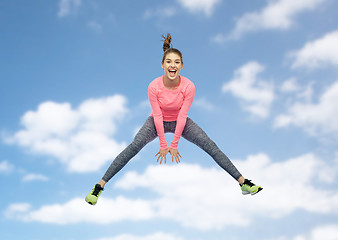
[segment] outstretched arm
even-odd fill
[[[163,116],[161,108],[160,108],[157,96],[157,92],[156,88],[150,85],[149,84],[148,91],[148,95],[149,101],[151,106],[154,119],[154,121],[158,137],[159,137],[160,143],[160,149],[166,149],[168,148],[167,143],[165,138],[163,122]]]
[[[172,141],[169,147],[169,148],[176,149],[177,149],[178,143],[181,136],[186,123],[188,112],[191,106],[194,99],[195,93],[195,86],[191,83],[187,88],[184,97],[184,101],[182,106],[180,110],[178,115],[176,127],[173,140]]]

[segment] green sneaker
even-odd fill
[[[101,186],[100,184],[96,184],[92,190],[86,197],[85,199],[89,204],[94,205],[97,203],[98,198],[103,190],[104,190]]]
[[[260,186],[258,186],[251,182],[251,180],[245,179],[244,183],[241,185],[239,186],[241,186],[242,194],[245,195],[249,194],[253,195],[259,192],[264,189]]]

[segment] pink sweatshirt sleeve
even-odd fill
[[[187,115],[191,105],[194,99],[195,93],[195,87],[192,83],[188,85],[188,86],[185,93],[184,100],[183,104],[180,110],[178,115],[174,137],[170,145],[170,148],[177,149],[178,143],[181,136],[186,123]]]
[[[163,122],[163,118],[162,111],[159,105],[159,103],[157,97],[157,91],[155,87],[151,85],[149,85],[148,90],[148,96],[150,104],[152,108],[153,116],[156,129],[160,142],[160,149],[164,149],[168,148],[167,143],[165,138]]]

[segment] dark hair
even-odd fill
[[[183,56],[181,52],[177,49],[172,47],[171,40],[172,42],[172,38],[170,34],[168,32],[166,36],[162,35],[163,41],[163,47],[164,55],[163,53],[162,63],[163,63],[165,59],[167,54],[170,53],[175,53],[180,56],[182,63],[183,61]]]

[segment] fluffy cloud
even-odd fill
[[[0,173],[7,173],[11,172],[14,168],[14,166],[7,161],[6,160],[1,162],[0,163]]]
[[[297,82],[296,78],[291,78],[287,80],[282,84],[281,89],[282,92],[295,92],[299,91],[300,87],[297,83]]]
[[[214,111],[217,107],[206,98],[204,97],[200,98],[198,98],[194,100],[193,105],[193,107],[198,107],[196,108],[203,109],[209,111]]]
[[[334,82],[320,97],[317,103],[313,103],[306,101],[295,101],[289,106],[287,114],[282,114],[277,116],[274,123],[275,127],[286,127],[290,125],[294,125],[298,127],[302,128],[311,135],[322,136],[328,136],[337,135],[338,131],[338,124],[336,120],[338,119],[338,82]]]
[[[87,24],[89,28],[96,32],[101,32],[103,28],[101,24],[99,22],[95,21],[89,21],[91,22],[87,22],[89,23]]]
[[[154,17],[165,18],[174,16],[176,13],[176,12],[175,8],[171,7],[166,7],[162,8],[152,9],[147,9],[144,14],[143,17],[144,19],[148,19]]]
[[[338,225],[323,225],[325,226],[320,226],[315,228],[310,232],[306,234],[298,235],[294,237],[290,238],[286,237],[282,237],[275,239],[270,239],[273,240],[324,240],[322,239],[329,240],[337,240],[338,238]]]
[[[32,210],[32,205],[25,203],[15,203],[10,205],[5,212],[6,218],[16,219],[27,222],[35,221],[39,222],[61,224],[59,225],[83,222],[92,222],[102,224],[126,220],[137,221],[149,219],[153,217],[153,211],[149,203],[144,200],[132,200],[122,197],[118,197],[115,199],[109,199],[102,197],[99,204],[94,207],[85,202],[83,198],[75,198],[63,204],[55,204],[44,206],[37,210]]]
[[[338,66],[338,31],[328,33],[319,39],[306,43],[302,49],[292,52],[288,55],[294,60],[291,68],[298,68],[302,67],[313,68],[317,68],[329,65]]]
[[[332,183],[337,169],[330,166],[313,154],[306,154],[283,162],[273,163],[265,153],[250,156],[244,161],[234,161],[235,164],[246,177],[253,177],[257,183],[262,184],[264,188],[263,192],[249,200],[240,195],[238,186],[232,182],[224,172],[216,168],[204,169],[197,165],[181,165],[169,167],[149,167],[143,175],[132,172],[125,175],[123,179],[116,184],[117,187],[127,190],[131,190],[139,187],[150,189],[163,197],[152,203],[158,208],[158,213],[161,217],[175,220],[186,226],[202,229],[219,229],[227,225],[234,225],[249,224],[254,216],[261,215],[266,217],[281,218],[298,209],[316,213],[327,213],[337,211],[338,201],[338,195],[333,191],[317,189],[312,185],[316,182]],[[252,208],[243,210],[242,205],[249,201]],[[227,212],[226,216],[219,216],[214,219],[218,212]]]
[[[202,12],[203,13],[207,16],[211,16],[214,10],[215,6],[221,2],[221,0],[177,0],[178,3],[184,8],[193,13],[198,13]],[[153,9],[147,9],[143,15],[143,19],[148,19],[153,17],[164,18],[171,17],[175,15],[177,11],[174,7],[159,7],[161,8]]]
[[[4,216],[8,218],[18,219],[23,220],[22,216],[26,214],[26,213],[30,211],[31,207],[31,205],[27,203],[14,203],[16,204],[11,204],[6,210],[4,213]]]
[[[294,24],[294,20],[295,16],[307,10],[312,10],[316,9],[319,5],[323,3],[328,0],[300,0],[296,1],[292,0],[275,0],[271,1],[268,1],[268,5],[259,11],[247,13],[237,20],[235,28],[228,37],[236,39],[240,37],[244,34],[248,32],[270,29],[288,29]]]
[[[218,0],[177,0],[182,6],[192,12],[196,13],[201,12],[208,16],[210,16],[215,8],[217,4],[218,4],[222,1]]]
[[[302,236],[296,239],[299,240],[319,240],[323,239],[328,240],[333,240],[338,239],[338,225],[326,225],[328,226],[323,226],[315,228],[310,234],[306,236]]]
[[[258,74],[264,71],[264,66],[256,62],[249,62],[236,70],[234,74],[234,78],[229,82],[224,84],[222,88],[222,92],[231,92],[235,96],[239,98],[242,102],[242,107],[254,115],[263,118],[267,117],[269,114],[271,104],[275,98],[273,85],[267,81],[258,78]]]
[[[49,180],[48,177],[45,176],[41,174],[29,174],[25,175],[22,179],[23,182],[40,181],[47,181]]]
[[[81,6],[82,0],[60,0],[59,4],[59,8],[58,15],[60,17],[64,17],[69,15],[74,12]]]
[[[160,232],[140,237],[127,234],[126,234],[111,238],[102,238],[96,240],[183,240],[183,238],[174,236],[174,235],[162,233],[163,232]]]
[[[10,144],[15,144],[28,149],[33,153],[47,155],[55,158],[67,166],[68,170],[75,172],[81,172],[94,171],[98,169],[104,164],[118,154],[126,145],[125,143],[119,143],[112,138],[116,130],[118,122],[123,119],[128,111],[126,107],[126,98],[120,95],[97,99],[90,99],[83,102],[77,109],[73,109],[69,103],[63,103],[47,102],[41,103],[36,111],[29,111],[25,113],[21,119],[21,124],[23,128],[12,135],[5,138],[5,141]]]
[[[295,211],[300,210],[318,214],[338,214],[338,195],[336,190],[330,187],[337,171],[336,166],[329,165],[315,155],[310,153],[282,162],[274,162],[265,154],[261,153],[256,155],[252,155],[243,161],[238,160],[233,162],[246,177],[253,177],[255,182],[263,185],[264,190],[256,196],[242,196],[238,184],[223,171],[218,168],[203,168],[198,165],[183,164],[177,165],[162,165],[150,166],[142,173],[128,172],[116,183],[115,188],[131,192],[136,189],[142,188],[143,195],[134,200],[119,196],[113,199],[106,198],[107,192],[103,193],[95,207],[89,205],[81,198],[72,199],[65,203],[43,206],[35,211],[30,204],[13,203],[6,210],[6,217],[26,221],[34,221],[61,224],[67,224],[85,222],[104,224],[126,220],[131,221],[144,221],[160,219],[165,219],[177,222],[183,226],[203,230],[210,230],[221,229],[227,226],[238,226],[249,225],[256,217],[260,217],[273,219],[285,217]],[[316,187],[319,183],[325,183],[326,189]],[[249,203],[251,208],[242,208]]]

